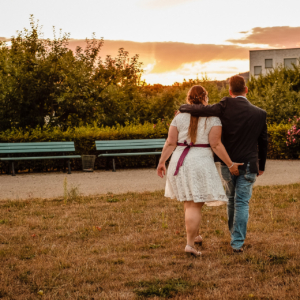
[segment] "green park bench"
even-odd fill
[[[81,158],[81,155],[65,155],[65,153],[70,152],[75,152],[74,142],[35,142],[31,143],[0,143],[0,155],[5,153],[8,157],[0,157],[0,161],[9,161],[9,173],[11,172],[12,176],[15,176],[14,162],[24,160],[34,160],[57,159],[64,159],[64,173],[65,171],[65,163],[67,160],[68,166],[68,174],[71,174],[70,161],[71,158]],[[43,156],[18,156],[27,153],[56,153],[61,151],[63,155]]]
[[[116,170],[115,157],[122,156],[128,156],[149,155],[156,155],[156,166],[158,163],[158,155],[161,155],[162,151],[140,152],[129,152],[121,153],[115,151],[125,150],[131,150],[154,149],[162,149],[165,143],[166,139],[142,139],[138,140],[112,140],[96,141],[96,151],[105,151],[105,153],[99,154],[99,158],[100,157],[112,158],[113,168],[113,172],[117,171]],[[107,158],[106,165],[106,169],[108,169],[109,160]],[[114,151],[113,153],[108,153],[108,151]]]

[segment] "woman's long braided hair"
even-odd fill
[[[189,104],[202,104],[205,102],[205,98],[208,93],[207,92],[204,87],[203,87],[199,85],[194,85],[196,86],[191,87],[187,95],[186,102]],[[197,135],[198,123],[199,117],[191,116],[189,128],[188,132],[188,136],[190,137],[192,143],[195,144]]]

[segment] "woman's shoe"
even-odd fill
[[[203,239],[200,235],[196,237],[194,241],[194,243],[199,245],[202,246],[202,243]]]
[[[201,256],[201,252],[198,252],[194,247],[187,245],[186,244],[185,251],[186,255],[188,256],[192,256],[197,257]]]

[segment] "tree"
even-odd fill
[[[77,126],[81,124],[90,124],[96,121],[105,125],[113,125],[115,121],[126,122],[126,110],[133,108],[136,104],[141,71],[141,64],[138,60],[138,54],[130,59],[128,52],[121,48],[116,59],[108,55],[103,62],[99,55],[104,39],[97,40],[93,34],[92,40],[87,39],[85,49],[78,47],[74,54],[68,47],[69,34],[61,34],[57,38],[54,31],[54,39],[43,39],[40,27],[31,15],[30,20],[30,29],[18,32],[17,36],[12,38],[10,48],[4,41],[0,42],[0,131],[14,127],[21,128],[41,126],[45,125],[45,117],[48,116],[50,126]]]
[[[255,105],[267,111],[268,117],[268,123],[273,124],[282,122],[287,123],[289,118],[299,114],[300,108],[300,66],[294,65],[291,69],[280,66],[275,69],[265,76],[260,76],[257,78],[252,77],[248,84],[249,88],[248,99]]]

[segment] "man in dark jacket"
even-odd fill
[[[206,117],[215,116],[220,117],[222,124],[222,141],[232,161],[245,164],[239,167],[239,176],[230,174],[229,168],[215,155],[215,161],[221,162],[221,170],[223,178],[227,182],[226,191],[228,199],[228,224],[231,235],[231,246],[235,252],[243,252],[243,246],[246,236],[249,211],[249,203],[252,193],[252,188],[257,176],[264,174],[267,152],[267,136],[266,113],[265,111],[253,105],[247,100],[246,95],[248,91],[243,77],[237,75],[230,78],[229,84],[230,86],[229,92],[231,97],[224,97],[218,104],[204,106],[200,104],[198,105],[191,105],[185,104],[180,107],[180,113],[189,113],[194,116]]]

